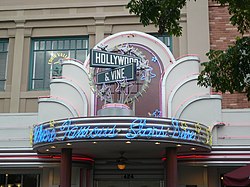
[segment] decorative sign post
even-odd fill
[[[127,105],[128,104],[133,102],[138,99],[138,97],[142,96],[142,93],[146,91],[151,80],[151,74],[152,69],[149,65],[148,61],[142,53],[136,48],[132,47],[128,44],[124,46],[117,46],[113,49],[108,49],[107,47],[99,46],[100,50],[94,49],[90,50],[90,67],[92,67],[92,71],[90,74],[90,80],[96,95],[100,97],[103,102],[104,100],[104,105],[102,109],[98,111],[98,115],[134,115],[133,113]]]

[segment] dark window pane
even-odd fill
[[[19,174],[9,174],[8,177],[8,185],[17,186],[15,187],[20,186],[21,182],[21,175]]]
[[[37,42],[34,42],[34,50],[39,50],[39,41],[35,41]]]
[[[6,40],[1,41],[0,39],[0,91],[1,91],[5,90],[5,86],[7,70],[7,62],[8,50],[7,52],[8,48],[8,41]]]
[[[59,42],[58,49],[63,49],[63,41],[61,39]]]
[[[164,42],[164,38],[160,36],[160,37],[157,38],[162,41],[163,42]]]
[[[32,89],[39,90],[43,88],[44,88],[43,83],[45,81],[41,80],[33,80]]]
[[[75,60],[76,56],[75,51],[71,50],[69,54],[69,58],[74,58]]]
[[[47,63],[45,67],[44,78],[44,84],[46,88],[49,88],[50,78],[52,77],[51,74],[51,64],[49,64]]]
[[[171,41],[171,37],[165,34],[161,35],[156,34],[152,34],[152,35],[160,40],[172,51]]]
[[[83,40],[83,47],[84,49],[88,49],[88,40]]]
[[[69,49],[69,43],[70,41],[69,40],[65,40],[64,43],[64,49]]]
[[[86,51],[84,50],[78,50],[77,52],[76,59],[81,61],[84,62],[86,58]]]
[[[0,53],[0,80],[5,79],[6,70],[7,60],[7,53]]]
[[[44,52],[35,52],[34,55],[34,59],[33,74],[33,78],[43,78],[44,74]]]
[[[52,49],[56,49],[54,50],[58,49],[57,45],[57,41],[52,41]]]
[[[8,42],[7,42],[5,43],[4,44],[4,51],[8,51]]]
[[[1,81],[0,79],[0,91],[3,90],[5,90],[5,81]]]
[[[6,182],[5,178],[6,180],[6,175],[4,174],[0,174],[0,186],[5,186],[5,180]],[[1,83],[0,82],[0,84],[1,84]]]
[[[82,40],[77,40],[77,47],[75,48],[79,49],[82,49]]]
[[[44,50],[45,48],[45,41],[41,41],[40,44],[40,50]]]
[[[37,187],[37,185],[39,182],[39,175],[35,174],[24,174],[23,177],[23,183],[22,187]]]
[[[4,50],[4,43],[1,43],[0,41],[0,52],[3,52]]]
[[[74,44],[76,44],[75,40],[71,40],[70,45],[70,49],[76,49],[76,45]]]
[[[51,48],[52,42],[50,41],[46,41],[46,50],[50,50]]]

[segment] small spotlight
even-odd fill
[[[49,152],[49,149],[46,149],[46,152]]]
[[[65,144],[68,146],[69,146],[73,145],[70,143]]]
[[[93,144],[97,144],[97,142],[93,142]]]
[[[126,144],[131,144],[131,141],[126,141]]]
[[[183,146],[180,144],[175,145],[178,147],[179,147]]]
[[[193,150],[193,151],[197,149],[194,147],[192,147],[191,150]]]
[[[155,145],[160,145],[160,142],[155,142]]]
[[[55,146],[51,146],[51,149],[55,149],[56,147]]]

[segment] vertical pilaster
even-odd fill
[[[204,187],[208,187],[208,169],[209,168],[205,167],[203,169],[203,177],[204,183],[203,181]]]
[[[71,180],[72,164],[72,149],[68,148],[63,148],[61,151],[61,160],[60,177],[60,187],[71,187]]]
[[[187,1],[187,36],[188,40],[187,47],[188,49],[187,53],[192,54],[199,54],[199,56],[201,60],[201,62],[207,61],[207,58],[205,54],[209,51],[210,47],[209,23],[209,21],[208,0],[203,0],[201,1]]]
[[[17,21],[16,22],[15,42],[14,46],[13,69],[12,76],[11,91],[10,110],[11,113],[15,113],[19,112],[20,96],[21,81],[22,67],[23,54],[24,38],[24,25],[25,21],[23,20],[19,20]]]
[[[166,163],[165,161],[166,167],[166,187],[177,187],[178,183],[177,185],[178,178],[177,180],[177,150],[174,146],[174,148],[167,148],[166,151]]]
[[[105,28],[104,23],[105,19],[104,12],[104,8],[102,7],[97,7],[96,9],[95,24],[95,44],[96,44],[102,40],[103,39],[104,39]]]
[[[86,172],[86,187],[90,187],[91,185],[91,169],[87,169]]]
[[[104,23],[105,17],[95,17],[95,22],[96,26],[95,29],[96,27],[95,34],[95,44],[99,43],[100,41],[104,39],[105,28]]]

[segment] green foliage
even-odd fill
[[[145,26],[152,24],[159,27],[159,31],[158,29],[159,34],[164,34],[162,33],[166,32],[171,35],[180,36],[182,32],[182,28],[179,23],[181,15],[181,11],[180,11],[186,4],[186,0],[132,0],[128,3],[127,8],[128,8],[130,13],[134,13],[140,17],[140,22]]]
[[[220,91],[224,93],[228,90],[231,94],[235,91],[242,92],[247,92],[248,101],[250,98],[250,37],[242,37],[244,38],[239,38],[236,42],[234,46],[230,46],[226,51],[216,50],[211,50],[207,53],[208,59],[209,57],[209,62],[203,63],[204,69],[201,73],[198,78],[198,84],[202,86],[212,86],[216,91]]]
[[[130,0],[128,4],[127,3],[127,7],[130,13],[133,13],[140,17],[140,22],[145,26],[150,25],[148,24],[153,24],[159,28],[158,32],[161,34],[165,32],[171,35],[178,36],[182,35],[182,28],[179,23],[181,15],[181,10],[186,4],[187,0]],[[231,16],[230,20],[233,26],[237,26],[239,32],[242,34],[249,31],[250,27],[250,0],[213,0],[222,5],[228,5],[228,9]]]
[[[244,37],[237,39],[237,40],[234,46],[228,47],[227,51],[213,50],[207,53],[210,62],[204,63],[205,69],[200,73],[198,84],[202,86],[212,86],[218,91],[224,92],[228,91],[232,93],[235,91],[242,92],[247,92],[248,99],[250,100],[250,90],[249,86],[250,74],[250,37]],[[181,10],[186,4],[187,0],[130,0],[127,6],[130,12],[135,14],[140,17],[141,23],[145,26],[153,24],[159,28],[158,32],[161,34],[165,32],[171,35],[178,36],[182,35],[182,28],[179,23],[181,15]],[[250,0],[212,0],[224,6],[227,6],[229,11],[231,24],[237,27],[239,33],[244,34],[249,33],[250,27]]]
[[[250,37],[241,37],[243,38],[238,38],[234,46],[229,46],[226,51],[216,50],[211,50],[207,54],[209,62],[203,64],[205,68],[201,73],[198,78],[198,84],[202,86],[212,86],[216,91],[220,91],[224,94],[227,90],[231,93],[236,92],[245,92],[249,101],[250,99]],[[249,32],[250,28],[250,0],[215,0],[222,5],[228,5],[229,14],[231,15],[230,20],[231,24],[237,27],[238,30],[242,35]]]

